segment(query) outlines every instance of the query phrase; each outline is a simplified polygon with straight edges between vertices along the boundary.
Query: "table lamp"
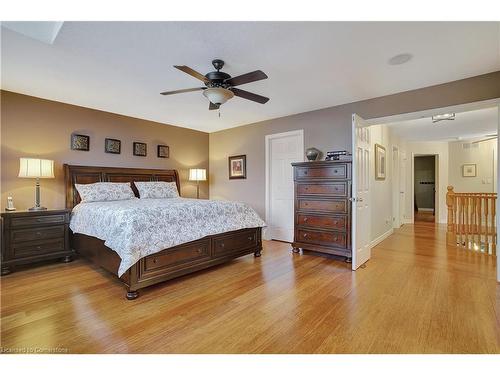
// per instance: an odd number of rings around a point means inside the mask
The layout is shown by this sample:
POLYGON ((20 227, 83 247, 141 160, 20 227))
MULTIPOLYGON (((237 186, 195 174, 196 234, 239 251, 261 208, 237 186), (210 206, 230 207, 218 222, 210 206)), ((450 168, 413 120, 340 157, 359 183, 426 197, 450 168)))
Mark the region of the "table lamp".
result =
POLYGON ((35 211, 46 210, 47 208, 40 206, 40 178, 54 178, 54 161, 52 160, 31 158, 20 158, 20 164, 19 173, 18 177, 23 178, 36 178, 35 206, 28 209, 31 211, 35 211))
POLYGON ((204 169, 190 169, 189 172, 189 181, 196 181, 197 183, 197 199, 199 199, 199 181, 206 181, 206 170, 204 169))

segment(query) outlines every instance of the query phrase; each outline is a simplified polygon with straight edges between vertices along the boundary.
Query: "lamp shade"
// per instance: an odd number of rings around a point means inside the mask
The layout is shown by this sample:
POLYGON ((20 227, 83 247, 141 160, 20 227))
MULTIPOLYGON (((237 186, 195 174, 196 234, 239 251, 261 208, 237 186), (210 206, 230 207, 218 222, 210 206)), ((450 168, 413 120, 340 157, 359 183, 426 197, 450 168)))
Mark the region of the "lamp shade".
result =
POLYGON ((31 158, 20 158, 20 164, 19 173, 18 177, 25 178, 54 178, 54 161, 52 160, 31 158))
POLYGON ((190 169, 189 172, 189 180, 192 181, 205 181, 206 179, 206 170, 204 169, 190 169))
POLYGON ((219 87, 214 87, 216 88, 208 88, 203 91, 203 95, 207 98, 208 98, 211 103, 216 104, 223 104, 233 97, 234 97, 234 93, 231 91, 227 89, 219 87))

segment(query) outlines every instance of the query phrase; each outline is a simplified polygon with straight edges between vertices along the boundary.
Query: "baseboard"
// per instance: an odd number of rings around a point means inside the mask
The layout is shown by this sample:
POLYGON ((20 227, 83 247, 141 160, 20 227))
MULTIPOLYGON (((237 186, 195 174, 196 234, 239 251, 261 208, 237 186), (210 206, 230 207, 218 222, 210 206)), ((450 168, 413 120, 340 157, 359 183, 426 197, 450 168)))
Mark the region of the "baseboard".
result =
POLYGON ((432 208, 418 208, 418 211, 427 212, 432 212, 435 210, 432 208))
POLYGON ((391 229, 381 235, 373 240, 371 242, 370 246, 373 247, 374 247, 391 235, 394 233, 394 229, 392 227, 391 229))
POLYGON ((262 230, 262 236, 263 240, 271 240, 270 235, 270 230, 269 232, 268 227, 264 227, 262 230))

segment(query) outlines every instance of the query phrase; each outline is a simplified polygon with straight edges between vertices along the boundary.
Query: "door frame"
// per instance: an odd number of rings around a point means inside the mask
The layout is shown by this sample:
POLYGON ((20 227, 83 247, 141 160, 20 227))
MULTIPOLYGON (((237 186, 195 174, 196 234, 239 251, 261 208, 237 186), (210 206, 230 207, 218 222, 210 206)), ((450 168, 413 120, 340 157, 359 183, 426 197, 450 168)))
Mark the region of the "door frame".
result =
POLYGON ((392 212, 392 228, 395 229, 400 228, 402 224, 401 212, 400 207, 400 183, 401 175, 400 171, 401 165, 401 152, 399 146, 393 144, 392 147, 392 205, 393 203, 392 212), (395 155, 396 157, 396 162, 395 159, 395 155))
POLYGON ((302 149, 302 154, 303 162, 304 158, 305 149, 304 140, 304 129, 299 129, 297 130, 289 131, 280 133, 270 134, 265 136, 265 220, 267 225, 263 230, 263 239, 267 240, 271 239, 270 232, 271 231, 267 229, 270 228, 270 190, 271 192, 270 186, 271 180, 270 175, 271 171, 270 164, 270 148, 271 140, 278 138, 282 138, 292 136, 299 136, 302 149))
POLYGON ((435 156, 435 163, 434 178, 435 182, 434 187, 434 215, 435 223, 439 224, 440 211, 439 206, 440 202, 439 191, 440 186, 439 183, 439 178, 440 174, 439 165, 440 161, 439 156, 441 155, 434 153, 412 153, 411 164, 411 196, 412 208, 411 223, 415 223, 414 201, 415 189, 415 175, 414 171, 415 165, 415 157, 424 156, 435 156))

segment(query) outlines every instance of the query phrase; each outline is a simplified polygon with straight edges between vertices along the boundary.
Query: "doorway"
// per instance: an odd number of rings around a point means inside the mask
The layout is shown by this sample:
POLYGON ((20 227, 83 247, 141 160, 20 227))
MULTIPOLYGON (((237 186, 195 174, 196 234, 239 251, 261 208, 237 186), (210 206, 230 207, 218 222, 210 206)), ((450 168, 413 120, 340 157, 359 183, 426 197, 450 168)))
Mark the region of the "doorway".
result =
POLYGON ((304 160, 304 141, 303 130, 297 130, 288 132, 269 135, 265 136, 266 160, 266 220, 267 226, 264 236, 265 239, 277 240, 287 242, 293 242, 294 232, 294 188, 292 163, 299 162, 304 160))
POLYGON ((437 156, 435 155, 419 155, 414 157, 413 165, 414 167, 414 177, 413 181, 414 193, 414 222, 435 222, 437 204, 436 203, 436 188, 437 156))

